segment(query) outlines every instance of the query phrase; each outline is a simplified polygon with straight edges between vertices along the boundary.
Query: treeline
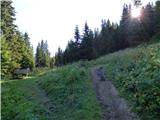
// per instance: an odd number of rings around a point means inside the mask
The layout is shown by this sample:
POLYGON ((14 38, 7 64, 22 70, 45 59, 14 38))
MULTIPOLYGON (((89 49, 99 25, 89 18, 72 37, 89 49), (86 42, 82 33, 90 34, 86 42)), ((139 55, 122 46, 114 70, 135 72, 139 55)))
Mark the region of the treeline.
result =
POLYGON ((102 20, 101 24, 101 28, 100 31, 97 29, 91 30, 87 24, 88 23, 85 23, 82 35, 80 34, 78 26, 75 27, 74 34, 74 39, 69 41, 67 46, 65 50, 63 52, 60 47, 55 55, 55 64, 56 66, 60 66, 69 63, 75 62, 79 60, 89 60, 94 59, 100 56, 129 47, 135 46, 148 41, 154 36, 160 37, 160 1, 157 1, 155 5, 155 6, 149 2, 146 6, 142 8, 141 12, 141 16, 138 18, 133 18, 131 15, 132 10, 132 6, 130 5, 124 5, 122 15, 120 22, 120 24, 114 23, 113 23, 109 20, 102 20))
POLYGON ((53 68, 54 64, 54 57, 51 57, 48 49, 48 45, 47 41, 42 40, 39 44, 38 42, 38 46, 37 46, 35 58, 36 62, 36 67, 48 67, 53 68))
POLYGON ((131 17, 131 5, 124 5, 121 20, 119 25, 116 23, 111 23, 110 20, 102 20, 101 26, 100 30, 96 29, 92 30, 89 27, 87 23, 85 23, 82 35, 80 34, 78 26, 75 27, 74 34, 74 39, 69 41, 67 46, 65 50, 63 51, 59 48, 57 53, 56 53, 55 57, 51 57, 50 53, 48 49, 48 45, 47 41, 42 40, 37 47, 35 56, 34 57, 33 48, 31 44, 29 36, 27 33, 21 33, 18 29, 14 22, 15 20, 15 10, 12 5, 12 1, 7 1, 3 0, 0 2, 1 6, 1 34, 0 38, 1 42, 1 76, 4 77, 12 74, 16 69, 21 68, 30 68, 31 70, 35 67, 53 67, 55 62, 55 66, 60 66, 69 63, 75 62, 79 60, 89 60, 94 59, 100 56, 129 47, 137 45, 143 42, 149 41, 153 36, 160 36, 160 1, 157 1, 155 7, 150 3, 142 9, 141 17, 139 19, 135 19, 131 17))
POLYGON ((35 63, 34 62, 33 48, 32 47, 30 44, 29 37, 27 33, 24 33, 24 34, 19 31, 17 27, 14 23, 15 19, 15 11, 11 4, 13 3, 10 1, 1 1, 1 37, 0 35, 1 43, 1 74, 2 78, 3 76, 11 74, 17 68, 28 68, 32 69, 33 68, 35 63))
POLYGON ((39 43, 38 46, 36 56, 36 60, 33 52, 33 48, 30 42, 30 39, 27 33, 24 33, 24 34, 20 32, 14 22, 16 20, 15 17, 15 10, 13 6, 12 5, 12 1, 9 1, 3 0, 0 2, 1 8, 1 32, 0 40, 1 44, 1 78, 12 75, 14 71, 15 70, 19 68, 29 68, 32 70, 35 66, 38 67, 53 67, 53 63, 50 62, 54 60, 50 57, 50 55, 48 49, 47 40, 46 42, 42 41, 40 45, 39 43))

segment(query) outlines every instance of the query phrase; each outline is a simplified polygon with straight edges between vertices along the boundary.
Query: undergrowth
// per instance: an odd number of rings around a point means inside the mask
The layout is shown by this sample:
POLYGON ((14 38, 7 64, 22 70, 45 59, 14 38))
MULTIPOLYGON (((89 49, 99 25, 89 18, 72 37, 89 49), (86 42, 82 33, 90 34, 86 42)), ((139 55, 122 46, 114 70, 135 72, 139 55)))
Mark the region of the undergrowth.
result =
POLYGON ((132 110, 136 112, 142 120, 159 120, 160 116, 160 42, 150 45, 141 45, 135 48, 129 49, 125 49, 127 50, 117 52, 100 58, 95 61, 92 61, 92 64, 96 65, 97 64, 104 64, 105 70, 106 75, 108 79, 112 80, 119 90, 122 96, 124 96, 131 104, 132 110))

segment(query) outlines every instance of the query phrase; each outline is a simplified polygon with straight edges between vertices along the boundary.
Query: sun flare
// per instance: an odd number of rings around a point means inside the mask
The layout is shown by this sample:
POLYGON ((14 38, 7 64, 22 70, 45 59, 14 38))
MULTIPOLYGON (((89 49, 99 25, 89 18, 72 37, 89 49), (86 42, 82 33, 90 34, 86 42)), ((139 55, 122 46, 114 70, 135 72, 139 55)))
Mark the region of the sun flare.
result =
POLYGON ((132 9, 132 10, 131 14, 133 18, 137 18, 141 16, 141 8, 136 8, 132 9))

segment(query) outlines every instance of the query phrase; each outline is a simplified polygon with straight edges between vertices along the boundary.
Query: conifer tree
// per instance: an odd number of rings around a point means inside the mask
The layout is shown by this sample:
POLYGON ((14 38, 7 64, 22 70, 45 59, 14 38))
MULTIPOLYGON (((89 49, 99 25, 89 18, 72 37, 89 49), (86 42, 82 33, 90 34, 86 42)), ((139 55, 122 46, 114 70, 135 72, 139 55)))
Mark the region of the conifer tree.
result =
POLYGON ((155 32, 156 36, 160 38, 160 1, 156 1, 155 10, 155 21, 156 23, 155 28, 155 32))
POLYGON ((15 10, 13 6, 12 8, 12 1, 9 1, 3 0, 0 2, 1 6, 1 31, 2 33, 5 37, 7 41, 11 41, 13 38, 13 34, 14 34, 16 29, 16 25, 14 23, 15 19, 16 21, 15 16, 15 10))
POLYGON ((64 64, 63 61, 63 52, 59 46, 58 51, 55 55, 55 64, 56 66, 60 66, 64 64))
POLYGON ((25 32, 24 35, 24 40, 27 47, 31 47, 30 44, 30 40, 29 36, 27 32, 25 32))
POLYGON ((8 45, 4 36, 2 36, 0 37, 1 47, 1 76, 2 78, 6 76, 8 74, 10 74, 10 71, 9 71, 11 68, 10 69, 11 65, 11 52, 8 48, 8 45))
MULTIPOLYGON (((12 1, 7 1, 3 0, 0 2, 1 6, 1 33, 3 37, 2 43, 3 43, 4 45, 5 43, 8 48, 8 49, 6 52, 6 49, 2 49, 2 53, 9 52, 9 51, 11 52, 10 57, 11 58, 9 58, 11 62, 9 67, 6 67, 9 69, 7 70, 9 73, 14 72, 12 71, 16 68, 19 68, 20 66, 20 64, 18 62, 20 61, 21 57, 17 51, 16 47, 20 47, 17 45, 19 44, 17 40, 16 31, 16 27, 14 23, 15 19, 15 11, 13 7, 12 6, 12 1), (17 54, 20 56, 17 57, 13 57, 17 54)), ((4 67, 2 63, 2 70, 5 69, 5 65, 4 67)), ((2 61, 3 63, 8 62, 6 61, 2 61)))
POLYGON ((1 29, 2 45, 3 45, 1 53, 2 53, 2 67, 1 65, 3 75, 6 76, 13 73, 15 69, 20 68, 33 68, 34 65, 34 61, 33 52, 31 49, 27 33, 24 38, 23 34, 17 29, 17 28, 15 24, 14 25, 15 17, 15 11, 13 6, 12 8, 12 1, 7 1, 3 0, 0 2, 1 4, 1 29), (28 42, 26 41, 27 39, 28 41, 28 42))
POLYGON ((99 50, 101 47, 99 43, 99 33, 98 29, 94 29, 93 38, 93 44, 92 42, 93 46, 93 58, 96 58, 100 56, 99 50))
POLYGON ((80 49, 81 39, 79 30, 78 25, 76 25, 75 30, 74 37, 75 41, 73 45, 74 47, 74 55, 75 53, 74 57, 74 61, 75 61, 79 60, 81 56, 80 55, 80 49))
POLYGON ((48 48, 48 44, 46 40, 44 43, 43 39, 40 43, 39 42, 36 50, 36 66, 39 67, 50 67, 50 58, 51 60, 50 55, 48 48))
POLYGON ((87 23, 85 23, 83 37, 82 35, 82 40, 80 49, 81 55, 81 59, 86 59, 91 60, 92 58, 93 51, 92 46, 93 37, 93 33, 89 28, 87 23))
POLYGON ((36 67, 40 67, 40 66, 41 62, 40 64, 41 59, 40 61, 42 54, 41 56, 40 43, 38 43, 36 50, 35 58, 36 62, 35 60, 36 66, 36 67))
POLYGON ((128 27, 129 19, 128 21, 129 16, 129 12, 128 7, 126 4, 123 6, 122 17, 120 21, 119 34, 119 39, 120 49, 122 49, 128 46, 127 37, 128 27))
POLYGON ((35 65, 34 55, 33 54, 33 50, 30 44, 30 39, 27 33, 25 33, 23 37, 24 40, 23 45, 22 59, 21 62, 21 68, 28 68, 32 69, 35 65))

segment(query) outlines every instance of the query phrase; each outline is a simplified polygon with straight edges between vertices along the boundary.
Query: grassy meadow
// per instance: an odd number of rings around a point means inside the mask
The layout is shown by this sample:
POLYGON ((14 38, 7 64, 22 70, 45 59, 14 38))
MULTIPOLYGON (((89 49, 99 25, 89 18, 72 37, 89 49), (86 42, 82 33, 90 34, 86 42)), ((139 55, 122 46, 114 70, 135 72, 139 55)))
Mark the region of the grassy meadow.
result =
POLYGON ((18 120, 75 120, 98 120, 102 118, 102 113, 99 105, 96 100, 95 94, 92 87, 91 79, 89 75, 88 69, 79 65, 75 64, 69 65, 53 70, 48 71, 45 73, 41 73, 37 75, 33 76, 29 78, 16 80, 6 80, 1 82, 2 88, 2 120, 9 120, 13 119, 18 120))
POLYGON ((12 120, 10 119, 19 120, 98 120, 102 119, 102 111, 99 104, 96 99, 96 96, 93 89, 90 73, 90 69, 94 66, 98 65, 102 65, 105 69, 105 74, 108 79, 112 80, 114 85, 117 87, 120 92, 120 95, 126 98, 129 104, 133 111, 137 113, 139 117, 143 120, 158 120, 160 117, 160 50, 160 42, 149 44, 145 44, 134 48, 130 48, 104 56, 90 62, 86 61, 80 61, 80 62, 49 70, 40 73, 40 71, 34 73, 29 77, 24 79, 10 80, 1 80, 2 92, 2 120, 12 120))

